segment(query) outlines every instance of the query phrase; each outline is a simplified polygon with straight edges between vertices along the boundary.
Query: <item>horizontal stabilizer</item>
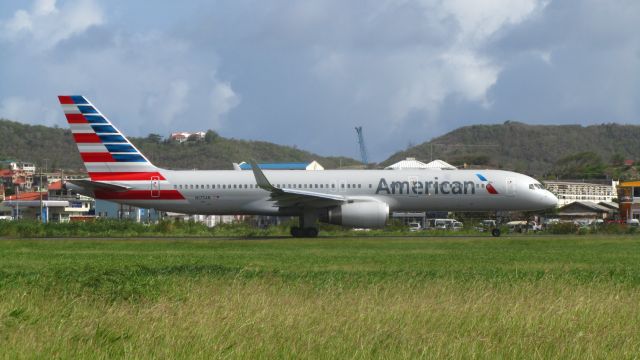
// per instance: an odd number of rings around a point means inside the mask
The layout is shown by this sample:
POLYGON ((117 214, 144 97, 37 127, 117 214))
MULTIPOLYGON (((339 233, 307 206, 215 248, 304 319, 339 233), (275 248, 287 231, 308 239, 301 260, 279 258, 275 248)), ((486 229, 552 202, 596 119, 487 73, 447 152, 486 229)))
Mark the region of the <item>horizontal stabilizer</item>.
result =
POLYGON ((65 181, 80 187, 89 191, 102 190, 117 192, 123 192, 128 190, 131 188, 125 186, 93 181, 86 179, 79 180, 69 180, 65 181))

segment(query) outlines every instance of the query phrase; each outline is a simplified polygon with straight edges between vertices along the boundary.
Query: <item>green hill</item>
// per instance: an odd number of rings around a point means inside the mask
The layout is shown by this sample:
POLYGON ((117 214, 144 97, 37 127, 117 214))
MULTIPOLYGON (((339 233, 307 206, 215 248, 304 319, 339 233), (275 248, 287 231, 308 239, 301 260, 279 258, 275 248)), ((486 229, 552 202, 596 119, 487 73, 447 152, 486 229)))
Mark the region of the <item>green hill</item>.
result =
POLYGON ((414 157, 422 161, 439 158, 458 166, 468 165, 480 167, 509 169, 537 176, 549 177, 572 178, 618 177, 636 169, 623 166, 624 159, 640 160, 640 126, 630 125, 606 124, 589 126, 571 125, 529 125, 517 122, 508 121, 503 124, 491 125, 476 125, 459 128, 444 135, 395 154, 380 164, 385 166, 408 157, 414 157))
MULTIPOLYGON (((316 160, 327 168, 337 168, 341 166, 352 166, 360 163, 356 160, 344 157, 325 157, 292 147, 260 141, 249 141, 225 138, 218 135, 210 130, 205 141, 191 141, 181 144, 162 140, 160 136, 152 134, 145 138, 129 138, 155 165, 171 169, 232 169, 232 163, 244 161, 253 158, 261 162, 298 162, 316 160)), ((56 127, 36 126, 0 119, 0 159, 12 159, 42 164, 46 158, 50 169, 84 170, 80 156, 71 134, 70 130, 56 127)))

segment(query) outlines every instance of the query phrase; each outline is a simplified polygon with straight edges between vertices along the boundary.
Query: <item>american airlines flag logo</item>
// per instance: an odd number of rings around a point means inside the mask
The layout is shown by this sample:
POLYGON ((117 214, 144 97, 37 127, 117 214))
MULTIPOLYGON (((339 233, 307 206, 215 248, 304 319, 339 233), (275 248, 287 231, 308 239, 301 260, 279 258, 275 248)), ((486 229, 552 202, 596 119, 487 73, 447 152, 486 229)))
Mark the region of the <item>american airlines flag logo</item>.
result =
POLYGON ((497 190, 492 186, 491 182, 490 182, 481 174, 477 173, 476 175, 479 179, 481 181, 484 183, 485 183, 485 187, 488 193, 489 192, 491 194, 498 194, 497 190))

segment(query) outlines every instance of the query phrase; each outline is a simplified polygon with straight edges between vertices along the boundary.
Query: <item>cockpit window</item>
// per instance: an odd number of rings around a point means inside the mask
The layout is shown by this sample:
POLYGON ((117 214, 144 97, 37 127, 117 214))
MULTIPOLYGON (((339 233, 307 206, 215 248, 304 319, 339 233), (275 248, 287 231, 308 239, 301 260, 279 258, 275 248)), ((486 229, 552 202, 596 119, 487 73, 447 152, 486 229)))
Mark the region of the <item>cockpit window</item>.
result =
POLYGON ((543 186, 541 184, 537 183, 533 184, 529 184, 529 189, 533 190, 538 189, 543 189, 543 186))

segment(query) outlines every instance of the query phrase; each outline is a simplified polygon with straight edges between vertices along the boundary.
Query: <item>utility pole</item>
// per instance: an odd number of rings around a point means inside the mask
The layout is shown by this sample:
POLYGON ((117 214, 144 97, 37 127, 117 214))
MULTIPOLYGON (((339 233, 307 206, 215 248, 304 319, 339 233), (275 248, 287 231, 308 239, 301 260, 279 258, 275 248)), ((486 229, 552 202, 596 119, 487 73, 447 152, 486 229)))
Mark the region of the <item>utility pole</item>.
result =
POLYGON ((40 209, 40 219, 42 223, 45 223, 45 220, 43 216, 43 194, 42 196, 43 190, 43 173, 42 175, 43 170, 41 166, 40 168, 40 174, 39 189, 40 209))
POLYGON ((16 189, 16 220, 18 220, 20 219, 19 206, 19 187, 14 188, 16 189))
MULTIPOLYGON (((40 167, 40 187, 39 191, 40 205, 40 216, 42 224, 47 222, 47 217, 49 216, 44 216, 43 211, 43 169, 44 168, 40 167)), ((48 165, 48 160, 50 159, 43 159, 45 163, 44 171, 47 171, 48 165)), ((49 187, 44 187, 45 190, 49 187)))

